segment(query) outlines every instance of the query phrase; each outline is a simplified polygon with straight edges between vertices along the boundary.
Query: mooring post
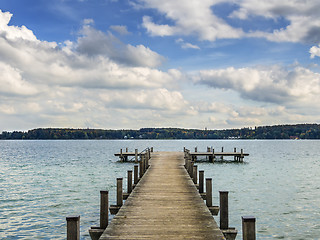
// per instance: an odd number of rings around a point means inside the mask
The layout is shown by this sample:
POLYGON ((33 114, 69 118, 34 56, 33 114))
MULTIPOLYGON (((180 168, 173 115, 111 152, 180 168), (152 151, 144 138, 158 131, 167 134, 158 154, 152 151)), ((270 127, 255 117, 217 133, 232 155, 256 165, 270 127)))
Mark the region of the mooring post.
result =
POLYGON ((192 180, 193 178, 193 173, 194 161, 191 161, 190 168, 190 176, 192 180))
POLYGON ((108 210, 109 206, 108 199, 108 191, 100 191, 100 227, 101 229, 105 229, 108 225, 108 210))
POLYGON ((255 224, 256 220, 255 217, 251 216, 242 216, 242 228, 243 240, 256 240, 256 235, 255 224))
POLYGON ((128 147, 126 147, 126 152, 128 152, 128 147))
POLYGON ((66 216, 67 226, 67 240, 80 240, 80 216, 68 216, 67 218, 66 216))
POLYGON ((120 149, 120 161, 123 162, 124 161, 122 149, 120 149))
POLYGON ((150 149, 148 149, 148 155, 147 153, 148 157, 146 159, 146 164, 145 169, 147 170, 149 166, 149 160, 151 157, 150 153, 150 149))
POLYGON ((212 205, 212 178, 206 178, 206 205, 207 207, 211 207, 212 205))
POLYGON ((204 191, 204 170, 200 170, 199 173, 199 193, 203 193, 204 191))
POLYGON ((132 191, 132 170, 128 170, 127 173, 127 192, 129 195, 132 191))
POLYGON ((153 152, 153 147, 151 147, 151 152, 153 152))
POLYGON ((220 195, 220 229, 227 229, 229 228, 228 223, 228 191, 219 191, 220 195))
POLYGON ((138 149, 135 149, 135 163, 139 162, 138 161, 138 149))
POLYGON ((123 188, 122 184, 123 178, 117 178, 117 206, 120 207, 122 206, 123 202, 123 192, 122 188, 123 188))
POLYGON ((148 152, 145 153, 144 164, 144 174, 146 172, 147 168, 147 162, 149 157, 148 152))
POLYGON ((240 162, 243 162, 243 157, 244 159, 243 153, 243 149, 241 149, 241 151, 240 162))
POLYGON ((140 155, 139 168, 139 178, 141 179, 143 175, 143 160, 142 162, 143 155, 140 155))
MULTIPOLYGON (((234 153, 236 153, 236 148, 234 148, 234 153)), ((236 161, 236 156, 234 156, 234 161, 236 161)))
MULTIPOLYGON (((224 148, 223 146, 221 152, 223 153, 224 152, 224 148)), ((222 161, 224 159, 222 154, 221 159, 222 161)))
POLYGON ((197 152, 197 147, 195 147, 195 152, 197 152))
POLYGON ((134 165, 134 184, 136 185, 138 182, 138 165, 134 165))
POLYGON ((193 180, 194 184, 197 184, 197 173, 198 175, 197 171, 198 167, 197 169, 197 165, 194 165, 193 168, 193 180))

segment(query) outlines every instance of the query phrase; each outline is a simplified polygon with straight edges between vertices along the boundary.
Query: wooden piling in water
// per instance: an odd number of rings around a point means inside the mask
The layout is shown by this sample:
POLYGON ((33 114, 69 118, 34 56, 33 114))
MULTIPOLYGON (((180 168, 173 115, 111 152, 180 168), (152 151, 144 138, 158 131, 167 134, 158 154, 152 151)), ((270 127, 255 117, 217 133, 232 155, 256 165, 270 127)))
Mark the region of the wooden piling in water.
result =
POLYGON ((220 229, 227 229, 229 228, 228 211, 228 191, 219 191, 220 195, 220 229))
POLYGON ((229 226, 229 222, 228 203, 228 191, 221 191, 219 192, 220 198, 220 228, 222 231, 227 240, 233 240, 235 239, 237 234, 237 230, 234 228, 230 228, 229 226))
POLYGON ((256 220, 255 217, 251 216, 242 216, 242 230, 243 240, 256 240, 256 233, 255 224, 256 220))
POLYGON ((80 216, 68 216, 67 218, 66 216, 67 226, 67 240, 80 240, 80 216))
POLYGON ((123 178, 117 178, 117 206, 120 207, 122 206, 123 202, 123 186, 122 184, 123 178))
POLYGON ((108 225, 108 209, 109 205, 108 198, 108 191, 100 191, 100 227, 101 229, 105 229, 108 225))
POLYGON ((211 207, 212 205, 212 178, 206 178, 206 203, 207 207, 211 207))
POLYGON ((137 184, 139 180, 138 175, 138 165, 134 165, 134 185, 136 185, 137 184))
POLYGON ((197 168, 198 170, 197 165, 194 165, 193 168, 193 181, 196 186, 197 184, 197 180, 198 182, 197 177, 198 173, 196 172, 198 172, 197 168))
POLYGON ((138 163, 138 149, 135 149, 135 163, 138 163))

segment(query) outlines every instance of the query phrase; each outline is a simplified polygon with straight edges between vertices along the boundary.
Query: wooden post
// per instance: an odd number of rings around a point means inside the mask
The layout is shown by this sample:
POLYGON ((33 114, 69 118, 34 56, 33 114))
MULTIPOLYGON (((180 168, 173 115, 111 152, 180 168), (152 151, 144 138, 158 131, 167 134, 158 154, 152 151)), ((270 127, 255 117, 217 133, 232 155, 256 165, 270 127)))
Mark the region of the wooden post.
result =
POLYGON ((126 152, 128 152, 128 147, 126 147, 126 152))
POLYGON ((108 207, 109 209, 108 202, 108 191, 100 191, 100 227, 101 229, 105 229, 108 225, 108 207))
POLYGON ((145 169, 147 170, 149 166, 149 159, 151 158, 150 149, 148 151, 148 157, 146 159, 146 164, 145 169))
MULTIPOLYGON (((224 147, 222 147, 222 154, 224 151, 224 147)), ((221 160, 223 160, 223 156, 221 156, 221 160)))
POLYGON ((201 170, 199 172, 199 193, 203 193, 204 191, 204 172, 205 171, 201 170))
POLYGON ((194 165, 193 168, 193 180, 194 184, 197 184, 197 173, 198 175, 197 170, 197 165, 194 165))
POLYGON ((117 206, 120 207, 122 206, 123 202, 123 192, 122 187, 123 189, 122 182, 123 178, 117 178, 117 206))
MULTIPOLYGON (((234 161, 236 161, 236 156, 234 156, 234 161)), ((236 153, 236 148, 234 148, 234 152, 236 153)))
POLYGON ((244 159, 243 153, 243 149, 241 149, 241 151, 240 162, 243 162, 243 157, 244 159))
POLYGON ((227 229, 229 228, 228 223, 228 191, 221 191, 219 192, 220 194, 220 229, 227 229))
POLYGON ((151 152, 153 152, 153 147, 151 147, 151 152))
POLYGON ((127 173, 127 192, 129 195, 132 191, 132 170, 128 170, 127 173))
POLYGON ((197 147, 195 147, 195 152, 197 152, 197 147))
POLYGON ((207 207, 211 207, 212 205, 212 178, 206 178, 206 205, 207 207))
POLYGON ((122 149, 120 149, 120 161, 123 162, 124 160, 122 149))
POLYGON ((194 161, 191 161, 190 168, 190 172, 189 173, 191 174, 189 174, 192 180, 193 178, 193 173, 194 161))
POLYGON ((242 226, 243 240, 256 240, 256 235, 255 224, 256 220, 255 217, 251 216, 242 216, 242 226))
POLYGON ((134 184, 136 185, 138 182, 138 165, 134 165, 134 184))
POLYGON ((139 167, 139 178, 142 178, 143 174, 143 160, 142 162, 143 155, 140 156, 139 167))
POLYGON ((67 226, 67 240, 80 240, 80 216, 68 216, 67 218, 66 216, 67 226))
POLYGON ((138 149, 135 149, 135 163, 139 162, 138 161, 138 149))

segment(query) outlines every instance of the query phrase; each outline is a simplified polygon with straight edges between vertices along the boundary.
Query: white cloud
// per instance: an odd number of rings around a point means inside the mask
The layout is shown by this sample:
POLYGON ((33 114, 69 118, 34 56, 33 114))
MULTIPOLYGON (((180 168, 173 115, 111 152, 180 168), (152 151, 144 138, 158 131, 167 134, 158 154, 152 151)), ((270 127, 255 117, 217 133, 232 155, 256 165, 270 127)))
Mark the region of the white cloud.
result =
POLYGON ((85 54, 89 56, 102 56, 110 59, 118 63, 125 64, 131 66, 135 66, 156 67, 162 64, 164 60, 162 56, 148 48, 142 45, 134 46, 129 44, 125 44, 109 32, 108 35, 102 32, 93 28, 93 27, 85 25, 81 31, 81 35, 78 39, 77 45, 77 49, 81 54, 85 54))
POLYGON ((186 1, 180 0, 174 1, 166 0, 162 1, 150 0, 141 0, 146 8, 152 8, 156 9, 168 19, 175 23, 171 26, 167 24, 155 24, 149 16, 143 16, 143 25, 152 36, 161 36, 184 35, 195 35, 201 40, 206 40, 213 41, 220 38, 240 38, 243 34, 241 29, 234 28, 229 25, 222 19, 213 14, 211 10, 211 6, 224 1, 210 0, 199 1, 195 0, 186 1))
POLYGON ((285 0, 281 1, 275 0, 266 1, 252 0, 242 0, 238 2, 239 8, 229 15, 230 17, 242 20, 257 16, 263 17, 267 19, 272 19, 276 22, 282 18, 288 21, 288 25, 280 29, 275 29, 271 32, 256 31, 250 32, 246 35, 253 37, 262 37, 271 41, 298 42, 318 43, 320 40, 319 30, 320 18, 318 11, 320 7, 320 2, 316 0, 308 0, 304 1, 296 0, 285 0))
POLYGON ((309 105, 310 106, 315 104, 315 100, 319 100, 320 88, 320 74, 311 71, 311 70, 298 66, 291 70, 288 70, 277 66, 273 66, 268 68, 241 68, 237 69, 232 67, 225 69, 200 71, 200 75, 196 82, 215 88, 230 90, 233 90, 240 93, 242 97, 256 101, 276 103, 286 104, 292 106, 295 104, 309 105))
POLYGON ((320 57, 320 43, 318 47, 316 46, 311 47, 309 53, 312 55, 309 57, 314 58, 316 56, 320 57))
POLYGON ((21 73, 18 69, 14 69, 14 68, 2 62, 0 62, 0 93, 6 95, 18 95, 29 96, 34 95, 38 93, 38 91, 33 85, 28 83, 27 81, 22 78, 21 73))
POLYGON ((125 122, 129 122, 128 127, 137 127, 136 122, 130 122, 132 112, 140 112, 138 116, 148 118, 153 111, 158 112, 158 120, 164 122, 167 116, 171 116, 180 113, 185 114, 185 108, 190 109, 189 105, 180 92, 174 90, 182 76, 180 70, 172 69, 164 71, 153 68, 161 64, 164 58, 149 48, 142 45, 133 46, 122 42, 110 33, 106 34, 93 28, 91 20, 86 20, 80 36, 75 42, 67 41, 62 45, 52 42, 39 41, 26 27, 7 26, 13 14, 1 12, 0 57, 0 124, 4 128, 19 124, 22 128, 43 127, 85 127, 89 121, 94 127, 107 127, 106 120, 113 123, 109 127, 123 127, 125 122), (100 97, 108 95, 114 97, 109 101, 105 101, 100 97), (116 110, 120 120, 114 120, 115 114, 111 112, 116 110), (104 119, 102 122, 93 119, 104 119))
POLYGON ((282 1, 274 0, 267 1, 253 0, 241 0, 236 2, 228 0, 209 0, 199 1, 195 0, 187 1, 179 0, 173 1, 167 0, 163 1, 151 0, 139 0, 141 6, 155 9, 168 20, 174 23, 166 24, 153 22, 152 18, 148 16, 143 17, 143 25, 149 34, 153 36, 194 35, 200 40, 214 41, 218 39, 227 39, 249 37, 267 38, 269 41, 282 42, 295 42, 320 43, 320 32, 319 28, 320 22, 320 16, 318 13, 320 6, 320 2, 316 0, 308 0, 304 1, 296 0, 286 0, 282 1), (252 29, 245 33, 242 29, 234 27, 228 23, 227 18, 239 19, 240 21, 247 20, 246 25, 250 27, 250 21, 255 21, 255 17, 261 17, 267 20, 273 20, 275 24, 283 20, 288 22, 287 26, 283 26, 280 28, 276 27, 266 30, 258 30, 252 29), (236 9, 223 19, 223 16, 219 17, 212 12, 212 7, 219 4, 226 4, 226 7, 230 7, 231 2, 236 9))
POLYGON ((200 47, 198 46, 190 43, 184 42, 184 40, 180 38, 176 40, 176 44, 177 43, 181 45, 181 48, 186 49, 198 49, 199 51, 200 47))
POLYGON ((123 25, 113 25, 109 27, 111 28, 109 29, 111 29, 116 32, 122 35, 129 35, 130 33, 127 29, 127 27, 123 25))
POLYGON ((24 39, 22 40, 36 41, 37 39, 36 37, 31 30, 28 29, 24 26, 19 27, 15 26, 10 26, 8 25, 11 19, 12 15, 11 13, 7 12, 2 12, 0 8, 0 36, 1 36, 9 40, 24 39))

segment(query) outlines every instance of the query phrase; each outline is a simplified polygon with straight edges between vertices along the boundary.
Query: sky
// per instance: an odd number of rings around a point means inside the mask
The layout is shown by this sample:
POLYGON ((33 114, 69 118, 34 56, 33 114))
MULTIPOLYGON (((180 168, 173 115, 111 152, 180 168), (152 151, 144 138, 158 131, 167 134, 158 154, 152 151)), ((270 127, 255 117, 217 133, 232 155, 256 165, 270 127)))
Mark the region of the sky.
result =
POLYGON ((170 127, 206 129, 226 129, 281 124, 320 123, 320 1, 316 0, 174 0, 27 0, 0 0, 0 131, 27 130, 35 128, 91 128, 114 129, 137 129, 145 127, 170 127))

